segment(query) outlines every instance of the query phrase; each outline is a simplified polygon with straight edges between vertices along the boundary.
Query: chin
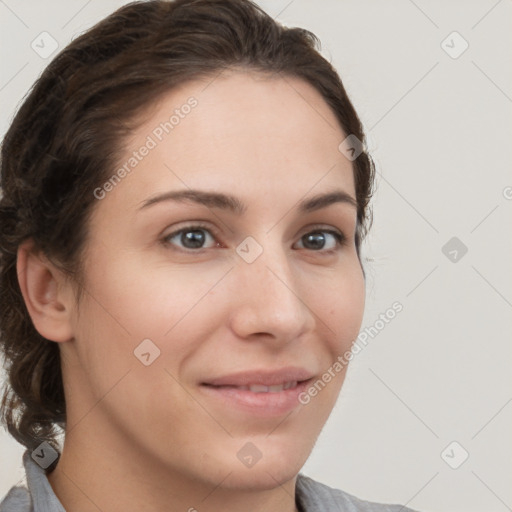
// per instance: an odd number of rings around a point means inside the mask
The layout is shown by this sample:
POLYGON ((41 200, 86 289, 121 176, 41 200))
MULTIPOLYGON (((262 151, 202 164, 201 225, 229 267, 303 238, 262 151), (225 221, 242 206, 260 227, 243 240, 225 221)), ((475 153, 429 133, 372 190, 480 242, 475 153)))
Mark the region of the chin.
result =
POLYGON ((223 482, 222 487, 232 489, 230 490, 259 491, 270 490, 282 485, 296 477, 302 465, 286 465, 282 464, 282 467, 278 467, 274 464, 269 464, 261 467, 256 466, 250 469, 246 469, 234 468, 229 477, 223 482))
POLYGON ((304 439, 299 448, 297 441, 286 443, 268 438, 261 438, 261 440, 247 440, 239 443, 244 447, 237 452, 235 459, 224 460, 226 470, 225 474, 231 472, 230 476, 223 483, 223 487, 234 489, 259 491, 273 489, 295 478, 309 456, 311 449, 307 449, 309 444, 304 439))

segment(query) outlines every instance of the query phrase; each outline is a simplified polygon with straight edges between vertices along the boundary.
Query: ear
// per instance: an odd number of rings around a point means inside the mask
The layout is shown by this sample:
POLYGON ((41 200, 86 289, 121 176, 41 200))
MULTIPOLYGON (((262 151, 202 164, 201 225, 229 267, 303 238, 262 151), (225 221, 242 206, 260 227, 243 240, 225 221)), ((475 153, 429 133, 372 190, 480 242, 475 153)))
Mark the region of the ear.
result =
POLYGON ((35 251, 33 241, 27 241, 19 246, 17 256, 17 272, 18 280, 25 304, 34 325, 39 334, 47 339, 58 342, 70 341, 73 337, 72 322, 72 309, 74 305, 72 290, 63 273, 50 262, 41 251, 35 251))

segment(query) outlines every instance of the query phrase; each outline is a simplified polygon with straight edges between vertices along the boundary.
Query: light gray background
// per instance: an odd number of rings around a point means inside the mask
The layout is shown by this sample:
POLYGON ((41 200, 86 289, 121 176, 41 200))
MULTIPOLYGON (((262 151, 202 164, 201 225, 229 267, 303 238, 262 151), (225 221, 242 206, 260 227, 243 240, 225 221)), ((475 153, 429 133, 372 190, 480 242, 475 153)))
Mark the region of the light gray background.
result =
MULTIPOLYGON (((512 194, 511 156, 512 100, 512 4, 511 0, 436 1, 418 0, 262 0, 257 3, 287 25, 305 27, 321 37, 324 55, 336 66, 368 132, 370 148, 378 167, 378 188, 374 201, 375 223, 364 252, 368 272, 367 307, 362 329, 371 326, 397 300, 404 308, 352 361, 342 394, 303 472, 325 483, 372 501, 402 503, 420 511, 469 512, 502 512, 512 509, 512 388, 510 384, 512 316, 511 224, 512 194), (451 58, 440 44, 455 30, 470 44, 459 58, 451 58), (452 262, 441 249, 454 235, 469 248, 467 254, 452 262), (444 458, 454 464, 466 449, 470 457, 457 469, 452 469, 440 454, 454 440, 460 444, 444 458)), ((3 135, 16 106, 48 61, 34 52, 29 44, 42 32, 47 30, 61 47, 126 1, 118 0, 31 1, 0 0, 1 31, 0 130, 3 135)), ((24 449, 0 429, 0 497, 22 477, 21 455, 24 449)), ((452 36, 445 44, 452 53, 461 48, 461 42, 452 36)))

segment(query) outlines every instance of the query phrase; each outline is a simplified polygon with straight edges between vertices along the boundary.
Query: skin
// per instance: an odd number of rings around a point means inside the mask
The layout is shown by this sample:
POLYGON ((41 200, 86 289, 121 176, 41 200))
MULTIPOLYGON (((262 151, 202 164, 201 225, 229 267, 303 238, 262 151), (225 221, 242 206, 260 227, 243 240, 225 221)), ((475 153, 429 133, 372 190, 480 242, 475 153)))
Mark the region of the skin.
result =
POLYGON ((297 201, 340 189, 355 198, 352 163, 337 150, 345 135, 322 97, 312 86, 296 78, 267 78, 257 73, 225 72, 211 83, 194 81, 170 92, 154 106, 128 142, 122 164, 168 114, 194 96, 199 104, 116 186, 94 205, 84 258, 85 295, 77 308, 73 284, 27 243, 20 247, 18 261, 20 285, 35 327, 45 337, 60 344, 68 417, 63 455, 48 480, 67 511, 239 511, 297 510, 294 498, 296 478, 334 406, 344 378, 343 370, 309 403, 281 416, 258 418, 205 396, 198 385, 202 380, 243 370, 302 366, 319 378, 358 336, 364 309, 364 278, 355 247, 356 208, 343 201, 310 213, 299 213, 297 201), (163 201, 141 209, 142 203, 160 193, 191 188, 232 194, 247 206, 243 215, 190 202, 163 201), (205 224, 203 249, 190 248, 182 238, 167 236, 198 221, 205 224), (249 235, 264 249, 250 265, 236 253, 236 247, 249 235), (148 337, 160 349, 160 356, 146 367, 133 352, 148 337), (263 454, 251 469, 240 462, 236 453, 249 441, 263 454), (324 248, 315 246, 304 234, 324 233, 324 248), (326 229, 342 232, 347 240, 340 247, 326 229))

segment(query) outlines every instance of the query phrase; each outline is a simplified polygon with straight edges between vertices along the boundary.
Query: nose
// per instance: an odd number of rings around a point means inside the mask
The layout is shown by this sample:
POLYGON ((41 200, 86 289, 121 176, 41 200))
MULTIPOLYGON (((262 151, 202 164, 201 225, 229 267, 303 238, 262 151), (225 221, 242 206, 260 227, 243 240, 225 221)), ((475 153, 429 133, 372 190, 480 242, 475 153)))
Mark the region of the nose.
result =
POLYGON ((238 337, 245 339, 260 339, 265 338, 280 344, 287 343, 312 330, 315 324, 315 316, 307 300, 304 277, 301 279, 282 250, 265 248, 261 255, 252 263, 248 263, 241 258, 237 263, 232 276, 235 288, 235 299, 231 305, 230 324, 232 329, 238 337))

